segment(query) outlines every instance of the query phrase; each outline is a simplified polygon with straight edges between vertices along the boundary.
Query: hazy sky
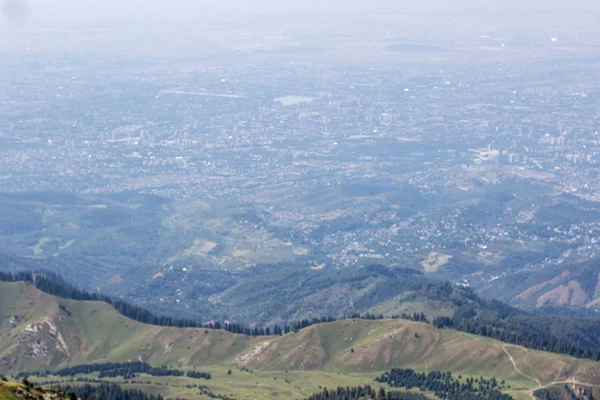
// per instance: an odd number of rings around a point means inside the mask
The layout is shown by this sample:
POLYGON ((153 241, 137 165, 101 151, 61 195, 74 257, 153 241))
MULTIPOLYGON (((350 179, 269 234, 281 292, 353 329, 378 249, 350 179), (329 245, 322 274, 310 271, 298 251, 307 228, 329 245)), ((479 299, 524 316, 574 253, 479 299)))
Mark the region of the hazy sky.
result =
POLYGON ((480 9, 488 7, 505 8, 520 8, 569 9, 580 7, 595 7, 600 10, 597 0, 490 0, 486 1, 478 0, 421 0, 417 1, 411 0, 317 0, 53 0, 28 0, 32 6, 48 8, 80 9, 88 7, 117 10, 121 8, 139 7, 146 8, 159 8, 165 10, 174 8, 178 6, 195 7, 235 7, 252 8, 265 7, 281 9, 300 8, 330 8, 341 9, 348 8, 373 9, 377 7, 394 8, 443 8, 447 9, 456 8, 473 8, 480 9))
POLYGON ((366 39, 394 31, 406 39, 410 34, 423 40, 438 40, 446 38, 448 33, 456 35, 466 32, 475 32, 472 36, 498 28, 505 34, 516 35, 525 31, 538 33, 540 38, 568 31, 578 36, 576 41, 596 44, 596 36, 583 33, 586 26, 596 33, 600 7, 600 0, 348 0, 0 0, 3 12, 0 18, 0 46, 23 49, 33 46, 38 49, 49 48, 90 48, 99 43, 108 48, 141 48, 146 45, 153 52, 161 42, 165 48, 184 48, 197 47, 199 43, 216 48, 234 49, 270 45, 278 36, 285 37, 287 45, 300 37, 312 37, 313 42, 300 42, 304 46, 320 46, 319 38, 343 33, 366 39), (172 33, 173 29, 184 29, 188 30, 180 34, 172 33), (101 30, 110 31, 112 35, 96 33, 101 30), (35 36, 12 36, 24 32, 35 36), (52 36, 48 28, 54 33, 66 35, 52 36))
POLYGON ((5 3, 10 2, 27 2, 34 15, 55 18, 59 16, 70 18, 88 18, 112 16, 127 17, 138 14, 158 14, 167 17, 189 16, 189 13, 202 13, 205 8, 236 9, 261 12, 268 11, 314 11, 341 12, 349 10, 370 10, 387 9, 398 10, 405 9, 440 10, 465 9, 483 11, 491 9, 502 9, 517 10, 530 9, 582 11, 587 10, 600 11, 600 1, 596 0, 458 0, 451 1, 445 0, 292 0, 0 0, 5 3))

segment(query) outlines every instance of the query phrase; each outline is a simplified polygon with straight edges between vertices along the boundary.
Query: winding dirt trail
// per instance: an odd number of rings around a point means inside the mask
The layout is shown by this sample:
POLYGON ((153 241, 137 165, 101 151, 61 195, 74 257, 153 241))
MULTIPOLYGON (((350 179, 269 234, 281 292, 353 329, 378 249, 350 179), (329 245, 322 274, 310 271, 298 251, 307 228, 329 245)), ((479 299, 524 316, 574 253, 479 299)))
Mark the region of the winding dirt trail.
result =
MULTIPOLYGON (((509 347, 517 348, 526 352, 525 358, 529 356, 530 352, 527 348, 521 346, 504 344, 503 346, 503 350, 509 358, 516 372, 522 376, 533 381, 537 383, 537 387, 526 391, 529 396, 534 400, 536 400, 534 393, 539 390, 548 388, 556 385, 565 384, 570 384, 590 387, 595 388, 600 388, 600 384, 591 384, 583 382, 577 381, 573 375, 570 379, 558 381, 558 377, 559 378, 563 368, 561 368, 554 381, 548 384, 543 385, 539 379, 528 375, 519 369, 516 362, 513 357, 508 350, 509 347)), ((528 362, 526 362, 529 366, 533 368, 528 362)))
POLYGON ((558 384, 571 384, 589 387, 596 388, 600 388, 600 384, 591 384, 579 381, 574 378, 576 377, 571 377, 570 379, 561 381, 555 381, 551 383, 535 389, 534 390, 544 389, 558 384))
POLYGON ((533 381, 537 383, 537 387, 527 392, 533 400, 536 400, 536 397, 534 395, 534 391, 535 391, 542 387, 541 381, 537 378, 528 375, 521 371, 517 365, 513 357, 510 353, 507 348, 510 347, 515 347, 520 349, 524 349, 527 353, 528 356, 529 350, 525 348, 518 346, 504 344, 503 346, 503 350, 509 358, 514 367, 515 371, 524 377, 533 381))
POLYGON ((505 344, 504 346, 503 344, 503 351, 506 353, 510 360, 513 365, 514 369, 521 375, 537 383, 538 387, 541 387, 542 385, 541 381, 539 379, 526 374, 520 370, 516 363, 516 362, 513 357, 510 353, 507 348, 510 347, 515 347, 526 351, 527 355, 529 354, 529 350, 525 348, 519 346, 509 345, 505 344))

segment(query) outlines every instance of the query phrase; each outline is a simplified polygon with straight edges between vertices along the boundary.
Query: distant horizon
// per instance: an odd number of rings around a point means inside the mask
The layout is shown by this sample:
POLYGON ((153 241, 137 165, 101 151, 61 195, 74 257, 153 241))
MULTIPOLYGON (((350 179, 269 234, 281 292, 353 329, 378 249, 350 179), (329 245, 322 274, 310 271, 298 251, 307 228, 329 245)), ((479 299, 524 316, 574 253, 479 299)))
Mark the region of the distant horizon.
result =
POLYGON ((343 1, 339 0, 320 2, 313 0, 304 1, 294 0, 283 1, 263 0, 248 1, 234 0, 225 0, 217 2, 212 0, 204 0, 193 2, 187 0, 163 1, 152 0, 148 1, 137 0, 121 1, 110 0, 102 2, 87 0, 78 1, 66 0, 50 3, 45 0, 2 0, 3 16, 0 21, 5 21, 12 17, 6 10, 8 4, 30 8, 32 20, 86 20, 104 20, 108 18, 118 20, 132 20, 154 16, 161 17, 167 20, 197 18, 203 16, 203 12, 215 13, 221 11, 231 15, 237 11, 244 14, 292 13, 313 14, 325 13, 330 15, 358 12, 421 12, 435 14, 442 13, 459 14, 464 13, 485 14, 491 12, 532 12, 577 14, 592 11, 600 11, 600 4, 594 1, 584 0, 576 0, 571 2, 557 1, 489 1, 485 5, 473 0, 465 0, 449 5, 446 1, 428 0, 417 2, 378 0, 372 2, 358 1, 343 1))

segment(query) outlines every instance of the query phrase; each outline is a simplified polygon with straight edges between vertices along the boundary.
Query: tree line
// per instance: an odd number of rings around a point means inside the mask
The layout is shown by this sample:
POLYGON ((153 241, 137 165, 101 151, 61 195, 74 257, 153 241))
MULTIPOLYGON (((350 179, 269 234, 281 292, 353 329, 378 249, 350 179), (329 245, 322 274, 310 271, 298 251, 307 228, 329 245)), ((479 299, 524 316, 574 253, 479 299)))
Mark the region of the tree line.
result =
POLYGON ((504 342, 522 346, 532 349, 573 356, 573 357, 590 359, 600 361, 600 349, 583 347, 576 341, 558 337, 536 322, 540 317, 531 319, 516 317, 491 321, 483 319, 463 319, 444 317, 434 317, 431 325, 439 329, 446 328, 495 339, 504 342))
POLYGON ((339 387, 334 390, 323 389, 323 391, 312 395, 304 400, 428 400, 428 398, 419 393, 399 392, 386 391, 384 388, 377 389, 367 386, 361 387, 339 387))
POLYGON ((125 399, 130 400, 163 400, 163 397, 159 395, 154 395, 145 393, 139 390, 127 389, 123 389, 117 384, 104 383, 99 385, 92 385, 88 384, 82 385, 64 385, 58 386, 55 388, 69 395, 69 398, 93 400, 121 400, 125 399))
MULTIPOLYGON (((121 300, 116 300, 104 295, 85 292, 66 282, 58 275, 51 272, 44 271, 39 273, 27 272, 22 272, 14 274, 0 272, 0 281, 9 282, 25 282, 30 283, 45 293, 62 298, 83 301, 101 301, 109 304, 122 315, 138 322, 157 326, 185 328, 198 328, 223 330, 236 334, 242 334, 248 336, 278 336, 298 331, 307 327, 318 324, 337 321, 334 317, 308 318, 279 325, 260 327, 247 324, 215 321, 204 323, 188 319, 179 319, 166 316, 158 316, 143 308, 121 300)), ((340 319, 384 319, 383 313, 377 315, 369 313, 364 314, 354 313, 344 316, 340 319)), ((422 322, 427 322, 426 316, 422 313, 404 314, 390 317, 394 319, 399 318, 422 322)), ((64 305, 59 306, 66 314, 70 314, 64 305)))
POLYGON ((451 372, 444 372, 434 371, 427 373, 420 373, 410 369, 394 369, 386 373, 375 379, 376 382, 385 383, 392 387, 399 387, 407 389, 417 388, 422 391, 426 391, 433 392, 439 399, 458 400, 513 400, 511 396, 502 393, 501 390, 505 388, 505 382, 500 383, 494 378, 487 380, 482 377, 477 379, 469 378, 463 382, 453 377, 451 372))
POLYGON ((24 379, 30 376, 45 377, 49 375, 53 375, 63 377, 71 377, 82 374, 99 373, 99 378, 105 378, 122 377, 125 379, 133 379, 139 374, 145 374, 153 376, 185 376, 196 379, 211 379, 211 374, 206 372, 190 371, 186 373, 180 370, 169 368, 165 365, 159 367, 155 367, 143 362, 129 362, 127 363, 111 363, 83 364, 72 367, 60 369, 56 371, 22 372, 17 375, 17 379, 24 379))

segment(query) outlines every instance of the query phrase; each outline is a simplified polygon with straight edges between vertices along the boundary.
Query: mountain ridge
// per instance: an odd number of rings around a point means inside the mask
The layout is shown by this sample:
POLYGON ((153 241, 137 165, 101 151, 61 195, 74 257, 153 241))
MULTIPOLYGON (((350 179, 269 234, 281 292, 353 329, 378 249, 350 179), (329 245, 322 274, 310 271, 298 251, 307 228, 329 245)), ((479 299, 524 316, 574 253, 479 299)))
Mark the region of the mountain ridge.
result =
MULTIPOLYGON (((196 328, 159 327, 137 322, 120 315, 105 302, 63 299, 49 295, 22 281, 0 284, 0 373, 44 370, 87 363, 142 361, 155 365, 170 365, 189 370, 198 366, 212 374, 218 386, 222 379, 234 379, 224 374, 227 369, 254 370, 261 376, 282 377, 282 370, 300 376, 320 374, 335 382, 349 380, 354 384, 366 384, 365 377, 400 366, 417 368, 421 370, 448 370, 467 376, 485 376, 505 379, 525 392, 559 381, 573 379, 581 384, 600 382, 600 365, 595 362, 531 350, 491 339, 446 329, 438 329, 429 324, 403 320, 374 320, 350 319, 314 325, 284 336, 250 337, 219 330, 196 328)), ((308 390, 315 392, 318 387, 307 385, 305 395, 309 395, 308 390)))

